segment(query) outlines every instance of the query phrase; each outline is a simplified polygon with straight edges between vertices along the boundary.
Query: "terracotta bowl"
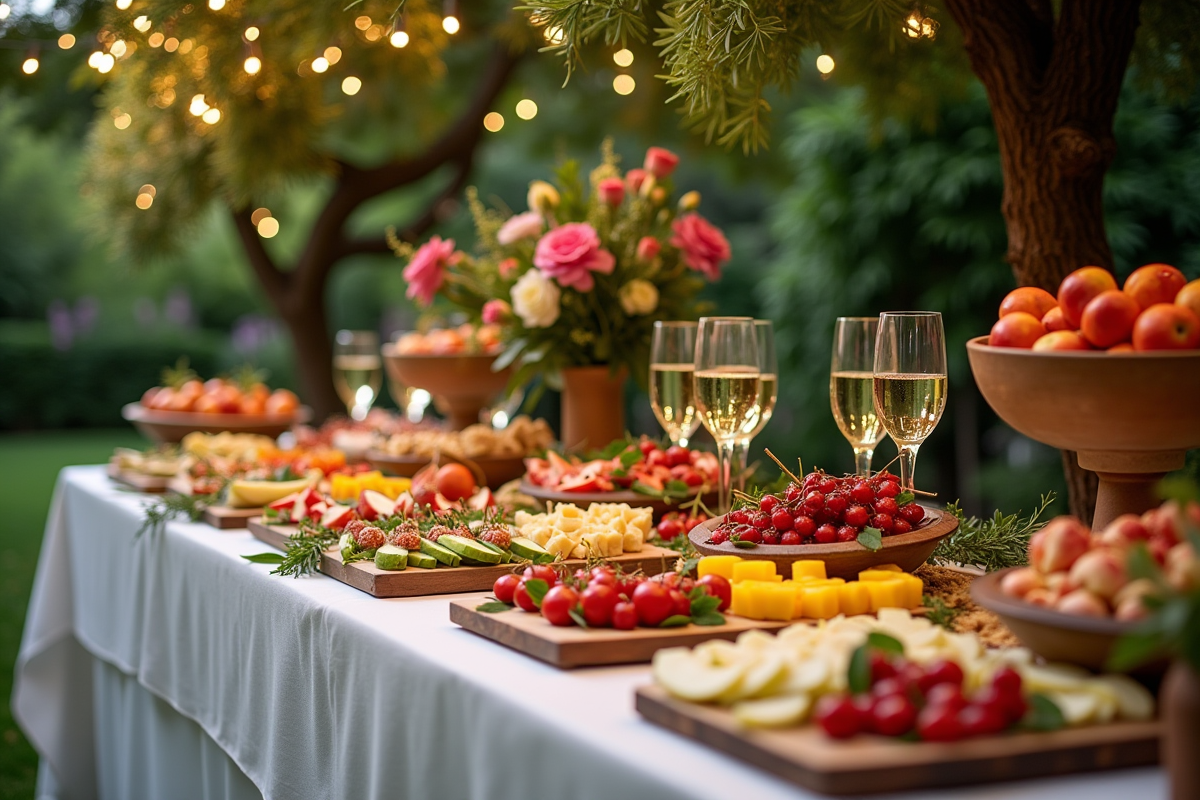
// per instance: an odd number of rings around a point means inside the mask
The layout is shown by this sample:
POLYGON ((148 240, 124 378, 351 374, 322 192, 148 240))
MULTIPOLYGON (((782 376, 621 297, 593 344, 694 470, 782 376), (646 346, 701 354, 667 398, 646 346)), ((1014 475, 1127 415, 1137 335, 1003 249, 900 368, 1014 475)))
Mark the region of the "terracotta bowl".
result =
MULTIPOLYGON (((480 458, 464 460, 469 467, 477 467, 484 477, 487 486, 495 489, 510 481, 521 477, 525 473, 524 459, 520 457, 514 458, 480 458)), ((385 472, 403 477, 412 477, 423 467, 432 462, 431 457, 407 455, 394 455, 378 450, 369 450, 366 455, 366 459, 372 466, 385 472)))
MULTIPOLYGON (((653 509, 656 521, 667 512, 679 509, 682 503, 690 502, 691 498, 670 503, 628 490, 621 491, 588 493, 576 492, 563 492, 551 490, 533 484, 526 480, 520 484, 519 491, 543 503, 572 503, 581 508, 586 508, 595 503, 625 503, 635 508, 646 507, 653 509)), ((705 504, 711 507, 716 504, 716 495, 713 493, 704 497, 705 504)))
POLYGON ((856 542, 786 546, 778 545, 765 545, 744 549, 727 542, 719 545, 705 544, 707 539, 725 517, 718 517, 695 527, 689 534, 691 542, 698 552, 704 555, 735 555, 752 560, 770 560, 776 563, 778 572, 786 577, 790 575, 792 562, 802 559, 815 559, 825 561, 827 577, 840 577, 848 580, 856 578, 859 572, 883 564, 895 564, 907 572, 913 572, 928 560, 939 542, 954 532, 959 524, 953 515, 926 507, 926 517, 921 527, 911 532, 883 538, 883 547, 878 551, 872 552, 856 542))
POLYGON ((1200 350, 1110 354, 1103 352, 1045 352, 988 346, 986 335, 967 342, 968 355, 977 386, 992 409, 1008 424, 1026 436, 1056 448, 1077 451, 1080 466, 1099 473, 1100 483, 1093 527, 1100 528, 1122 513, 1140 513, 1159 504, 1153 485, 1167 472, 1184 467, 1186 451, 1200 445, 1200 350))
MULTIPOLYGON (((1137 623, 1068 614, 1029 603, 1001 593, 1000 584, 1005 574, 1012 570, 1001 570, 978 578, 971 584, 971 594, 976 603, 995 613, 1026 647, 1046 660, 1073 664, 1097 671, 1106 671, 1106 661, 1117 640, 1137 627, 1137 623)), ((1139 674, 1161 674, 1166 665, 1159 663, 1135 670, 1139 674)))
POLYGON ((191 432, 214 433, 224 432, 258 434, 275 437, 290 429, 293 425, 307 422, 311 417, 311 410, 303 405, 292 415, 209 414, 205 413, 165 411, 149 409, 136 402, 127 404, 122 409, 122 417, 129 421, 144 435, 155 442, 172 443, 179 442, 191 432))
POLYGON ((507 385, 511 374, 511 368, 493 372, 494 355, 400 355, 392 342, 381 347, 384 364, 391 379, 408 387, 424 389, 432 394, 437 410, 446 416, 450 427, 458 431, 480 421, 479 415, 507 385))

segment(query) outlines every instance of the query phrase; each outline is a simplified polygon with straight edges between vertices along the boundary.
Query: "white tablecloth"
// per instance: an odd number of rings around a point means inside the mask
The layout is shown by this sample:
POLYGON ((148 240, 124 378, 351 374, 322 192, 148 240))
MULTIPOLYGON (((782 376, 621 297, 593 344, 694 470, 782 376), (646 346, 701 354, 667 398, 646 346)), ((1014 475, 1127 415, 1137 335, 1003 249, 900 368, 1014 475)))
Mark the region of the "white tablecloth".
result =
MULTIPOLYGON (((45 762, 62 798, 150 796, 173 782, 228 781, 237 795, 241 771, 267 798, 662 798, 776 798, 808 795, 755 769, 644 722, 633 709, 633 688, 650 680, 645 665, 562 672, 464 631, 449 623, 447 597, 379 600, 321 575, 297 580, 267 575, 272 567, 247 563, 239 556, 268 549, 244 531, 218 531, 201 524, 172 523, 162 536, 135 538, 142 498, 114 488, 97 466, 63 470, 51 509, 17 667, 13 712, 45 762), (231 759, 231 765, 178 765, 180 748, 157 754, 135 735, 126 742, 111 718, 145 701, 123 700, 122 675, 198 726, 231 759), (147 776, 113 779, 113 771, 143 770, 147 776)), ((1009 798, 1059 800, 1164 796, 1165 781, 1158 769, 1138 769, 1067 778, 906 795, 910 797, 1009 798)), ((214 760, 212 747, 192 745, 195 760, 214 760)), ((163 714, 142 710, 151 722, 163 714)))

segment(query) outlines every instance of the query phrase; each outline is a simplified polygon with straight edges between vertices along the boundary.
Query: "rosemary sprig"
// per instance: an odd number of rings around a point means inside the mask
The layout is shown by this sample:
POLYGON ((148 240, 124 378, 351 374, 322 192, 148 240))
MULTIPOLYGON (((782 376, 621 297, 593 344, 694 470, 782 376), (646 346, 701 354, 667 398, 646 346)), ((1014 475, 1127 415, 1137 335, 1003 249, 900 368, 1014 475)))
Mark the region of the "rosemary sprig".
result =
POLYGON ((1027 550, 1030 537, 1046 523, 1040 519, 1056 496, 1054 492, 1048 492, 1041 497, 1040 504, 1029 517, 1021 517, 1019 513, 1004 515, 998 509, 990 519, 966 518, 957 501, 946 505, 946 510, 959 520, 959 529, 939 544, 932 557, 934 563, 942 565, 950 564, 979 567, 989 572, 1005 568, 1027 564, 1027 550))
POLYGON ((282 562, 270 574, 289 575, 296 578, 319 571, 321 555, 324 551, 338 542, 340 536, 337 532, 312 524, 302 523, 298 531, 290 536, 282 562))
POLYGON ((948 605, 941 597, 927 595, 922 598, 922 604, 929 609, 928 618, 931 622, 953 632, 953 621, 963 611, 957 607, 948 605))
POLYGON ((182 517, 194 522, 200 520, 206 510, 218 500, 222 493, 221 491, 210 494, 187 495, 176 493, 167 493, 144 506, 143 522, 135 534, 136 540, 146 533, 157 535, 161 533, 167 522, 182 517))

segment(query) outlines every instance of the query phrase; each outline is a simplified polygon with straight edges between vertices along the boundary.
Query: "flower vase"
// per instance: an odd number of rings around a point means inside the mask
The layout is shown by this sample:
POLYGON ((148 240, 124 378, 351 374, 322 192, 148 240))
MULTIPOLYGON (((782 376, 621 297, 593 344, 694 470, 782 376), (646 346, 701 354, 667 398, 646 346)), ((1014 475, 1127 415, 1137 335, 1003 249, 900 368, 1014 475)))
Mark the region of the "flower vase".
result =
POLYGON ((623 367, 613 374, 607 364, 562 369, 563 387, 561 401, 561 442, 566 448, 574 450, 598 449, 625 435, 624 402, 624 386, 629 374, 623 367))
POLYGON ((1165 733, 1162 740, 1163 760, 1168 772, 1171 784, 1170 797, 1174 800, 1192 800, 1200 796, 1200 762, 1196 757, 1200 750, 1200 673, 1183 659, 1176 659, 1169 669, 1160 693, 1160 705, 1165 721, 1165 733))

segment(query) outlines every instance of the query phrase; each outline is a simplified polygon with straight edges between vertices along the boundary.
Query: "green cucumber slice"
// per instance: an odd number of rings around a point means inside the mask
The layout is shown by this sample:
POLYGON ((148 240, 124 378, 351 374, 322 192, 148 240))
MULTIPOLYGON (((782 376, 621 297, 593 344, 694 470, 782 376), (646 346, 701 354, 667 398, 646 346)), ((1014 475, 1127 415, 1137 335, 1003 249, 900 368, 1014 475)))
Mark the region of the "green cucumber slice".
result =
POLYGON ((375 567, 384 570, 404 570, 408 565, 409 551, 391 544, 384 544, 377 549, 374 558, 375 567))
POLYGON ((426 569, 435 569, 439 561, 432 556, 422 552, 410 551, 407 557, 407 566, 426 569))
POLYGON ((435 542, 422 538, 420 545, 421 552, 433 557, 439 562, 450 567, 456 567, 460 565, 461 561, 461 556, 455 552, 435 542))
POLYGON ((486 547, 481 546, 479 542, 455 535, 446 534, 439 537, 437 544, 442 545, 465 558, 491 565, 499 564, 501 560, 500 554, 486 547))

